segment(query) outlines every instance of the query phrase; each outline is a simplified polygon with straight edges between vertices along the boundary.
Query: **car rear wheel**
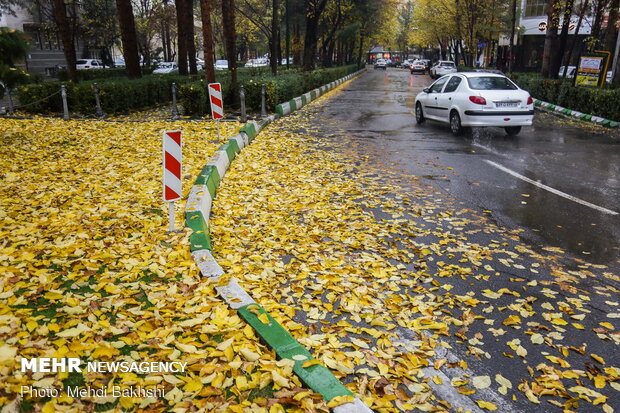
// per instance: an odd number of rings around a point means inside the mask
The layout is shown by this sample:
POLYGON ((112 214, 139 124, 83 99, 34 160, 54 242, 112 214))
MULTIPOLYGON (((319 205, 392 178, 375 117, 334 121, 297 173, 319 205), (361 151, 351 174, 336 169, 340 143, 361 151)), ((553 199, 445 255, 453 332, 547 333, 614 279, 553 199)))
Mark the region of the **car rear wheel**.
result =
POLYGON ((463 130, 463 128, 461 124, 461 120, 459 114, 454 109, 450 114, 450 127, 451 131, 454 136, 458 136, 462 134, 463 130))
POLYGON ((417 104, 416 102, 415 115, 417 124, 421 124, 425 122, 425 118, 423 112, 421 104, 418 102, 417 104))
POLYGON ((515 136, 519 134, 521 130, 522 127, 520 126, 513 126, 511 127, 505 127, 505 130, 508 136, 515 136))

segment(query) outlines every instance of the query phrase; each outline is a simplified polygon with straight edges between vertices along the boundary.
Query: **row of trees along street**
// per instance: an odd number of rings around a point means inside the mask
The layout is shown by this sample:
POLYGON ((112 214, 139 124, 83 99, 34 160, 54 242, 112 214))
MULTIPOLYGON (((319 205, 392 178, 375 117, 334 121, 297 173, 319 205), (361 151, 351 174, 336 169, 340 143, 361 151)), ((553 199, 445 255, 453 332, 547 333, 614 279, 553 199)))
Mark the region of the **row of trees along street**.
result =
POLYGON ((33 15, 38 15, 46 28, 59 34, 65 56, 69 81, 78 82, 76 67, 76 41, 81 37, 91 49, 98 49, 105 64, 111 62, 111 49, 118 44, 123 54, 128 78, 141 78, 141 59, 148 65, 155 56, 166 61, 178 61, 180 75, 197 74, 196 51, 201 47, 204 52, 205 77, 209 81, 215 81, 214 60, 215 55, 228 59, 233 84, 236 88, 237 58, 259 57, 269 52, 272 73, 277 74, 278 63, 287 56, 306 70, 311 70, 319 63, 326 67, 362 61, 367 47, 375 43, 388 43, 390 39, 390 26, 395 23, 399 4, 396 0, 175 0, 49 0, 0 0, 0 12, 11 13, 17 6, 30 10, 33 15))
MULTIPOLYGON (((0 0, 0 12, 11 13, 18 5, 38 16, 46 30, 59 33, 65 56, 69 79, 77 83, 76 62, 76 38, 84 39, 88 48, 99 50, 103 61, 111 62, 111 50, 116 45, 120 46, 125 60, 127 75, 131 78, 141 77, 141 58, 147 66, 156 57, 165 61, 178 61, 180 75, 197 74, 196 52, 202 47, 204 54, 205 79, 215 81, 214 60, 215 55, 228 59, 233 84, 236 89, 237 60, 269 54, 271 71, 276 75, 281 58, 290 57, 307 71, 319 64, 325 67, 363 61, 367 49, 373 45, 384 45, 389 50, 439 50, 440 58, 452 58, 473 67, 481 54, 493 58, 501 35, 511 39, 510 55, 515 57, 512 41, 520 31, 519 20, 521 3, 513 0, 420 0, 403 2, 398 0, 216 0, 53 0, 0 0)), ((618 33, 617 20, 620 0, 546 0, 547 30, 541 74, 546 77, 557 77, 560 66, 576 55, 577 42, 569 41, 569 16, 578 16, 576 31, 580 30, 586 15, 592 22, 592 33, 587 39, 588 50, 607 50, 614 54, 618 33)), ((616 83, 620 76, 616 69, 616 83)))
MULTIPOLYGON (((453 57, 457 62, 463 60, 467 66, 473 66, 482 52, 489 59, 495 55, 501 35, 507 37, 510 43, 510 55, 515 56, 514 49, 515 35, 524 30, 519 25, 519 17, 522 11, 520 1, 512 0, 418 0, 414 3, 409 2, 401 8, 399 18, 401 31, 397 38, 397 45, 400 50, 411 44, 439 49, 441 58, 453 57), (486 46, 480 48, 480 43, 486 46)), ((592 29, 586 40, 588 51, 600 50, 609 51, 614 57, 618 36, 618 11, 620 7, 620 0, 548 0, 544 8, 547 18, 542 68, 541 72, 544 77, 557 78, 560 67, 575 59, 580 42, 573 40, 578 36, 569 36, 570 25, 574 24, 575 34, 583 33, 587 17, 592 29)), ((620 83, 620 72, 616 63, 616 76, 613 83, 620 83)))

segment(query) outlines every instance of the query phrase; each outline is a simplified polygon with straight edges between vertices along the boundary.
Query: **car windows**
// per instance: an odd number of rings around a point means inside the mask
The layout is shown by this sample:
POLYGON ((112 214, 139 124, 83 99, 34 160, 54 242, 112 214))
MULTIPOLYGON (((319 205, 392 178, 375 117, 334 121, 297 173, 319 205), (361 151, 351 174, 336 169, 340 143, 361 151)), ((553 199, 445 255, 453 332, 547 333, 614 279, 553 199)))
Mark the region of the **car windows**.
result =
POLYGON ((474 77, 468 78, 469 88, 477 90, 515 90, 519 88, 507 78, 503 77, 495 77, 474 77))
POLYGON ((460 84, 462 79, 458 76, 452 76, 448 82, 445 88, 444 93, 454 92, 457 89, 460 84))
POLYGON ((440 93, 445 83, 447 82, 448 78, 446 77, 444 78, 442 78, 437 81, 431 86, 430 90, 431 94, 433 92, 440 93))
POLYGON ((76 64, 81 65, 87 64, 89 62, 85 60, 78 60, 77 59, 76 64))

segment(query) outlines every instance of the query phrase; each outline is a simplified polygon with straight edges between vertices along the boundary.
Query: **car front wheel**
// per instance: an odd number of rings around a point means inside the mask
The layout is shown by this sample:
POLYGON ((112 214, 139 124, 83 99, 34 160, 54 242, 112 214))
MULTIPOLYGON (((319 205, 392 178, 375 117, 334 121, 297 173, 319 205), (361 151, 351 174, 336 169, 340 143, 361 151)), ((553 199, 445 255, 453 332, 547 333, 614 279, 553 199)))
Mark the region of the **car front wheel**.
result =
POLYGON ((461 120, 459 114, 455 110, 451 112, 450 117, 450 127, 451 131, 454 136, 458 136, 462 134, 463 130, 463 128, 461 124, 461 120))
POLYGON ((514 126, 510 127, 505 127, 505 130, 508 136, 515 136, 519 134, 521 130, 521 126, 514 126))
POLYGON ((415 115, 417 124, 421 124, 425 122, 425 118, 423 112, 421 104, 418 102, 417 104, 416 102, 415 115))

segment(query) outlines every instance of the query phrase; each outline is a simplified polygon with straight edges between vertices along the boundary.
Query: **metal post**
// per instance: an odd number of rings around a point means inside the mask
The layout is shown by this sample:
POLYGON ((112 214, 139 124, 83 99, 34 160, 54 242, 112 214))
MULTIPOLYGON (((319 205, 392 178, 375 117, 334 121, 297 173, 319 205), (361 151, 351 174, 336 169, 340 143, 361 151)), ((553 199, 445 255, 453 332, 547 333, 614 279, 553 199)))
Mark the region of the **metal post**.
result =
POLYGON ((69 119, 69 112, 67 100, 67 96, 66 87, 65 85, 61 85, 61 94, 63 105, 63 119, 66 121, 70 120, 69 119))
POLYGON ((12 98, 12 89, 8 87, 7 92, 9 101, 8 112, 9 115, 13 115, 14 113, 14 106, 12 98))
POLYGON ((243 85, 240 85, 240 96, 241 116, 241 122, 243 123, 247 122, 247 118, 245 102, 245 90, 243 85))
POLYGON ((99 89, 97 85, 97 83, 93 83, 92 87, 95 95, 96 109, 95 117, 99 118, 103 118, 105 117, 105 113, 103 111, 101 107, 100 100, 99 89))
POLYGON ((170 201, 172 202, 169 202, 169 232, 173 232, 175 231, 174 224, 175 217, 174 210, 174 201, 170 201))
POLYGON ((221 141, 220 123, 220 120, 218 119, 216 120, 217 130, 218 142, 221 141))
POLYGON ((266 86, 263 82, 261 89, 261 117, 265 117, 267 116, 266 107, 266 86))
POLYGON ((285 15, 286 15, 285 19, 286 23, 285 28, 285 39, 286 61, 286 65, 287 69, 289 69, 290 55, 290 39, 289 16, 289 0, 285 0, 285 15))
POLYGON ((176 84, 174 81, 172 84, 172 119, 174 120, 179 119, 179 112, 177 106, 177 98, 176 93, 177 89, 176 84))

